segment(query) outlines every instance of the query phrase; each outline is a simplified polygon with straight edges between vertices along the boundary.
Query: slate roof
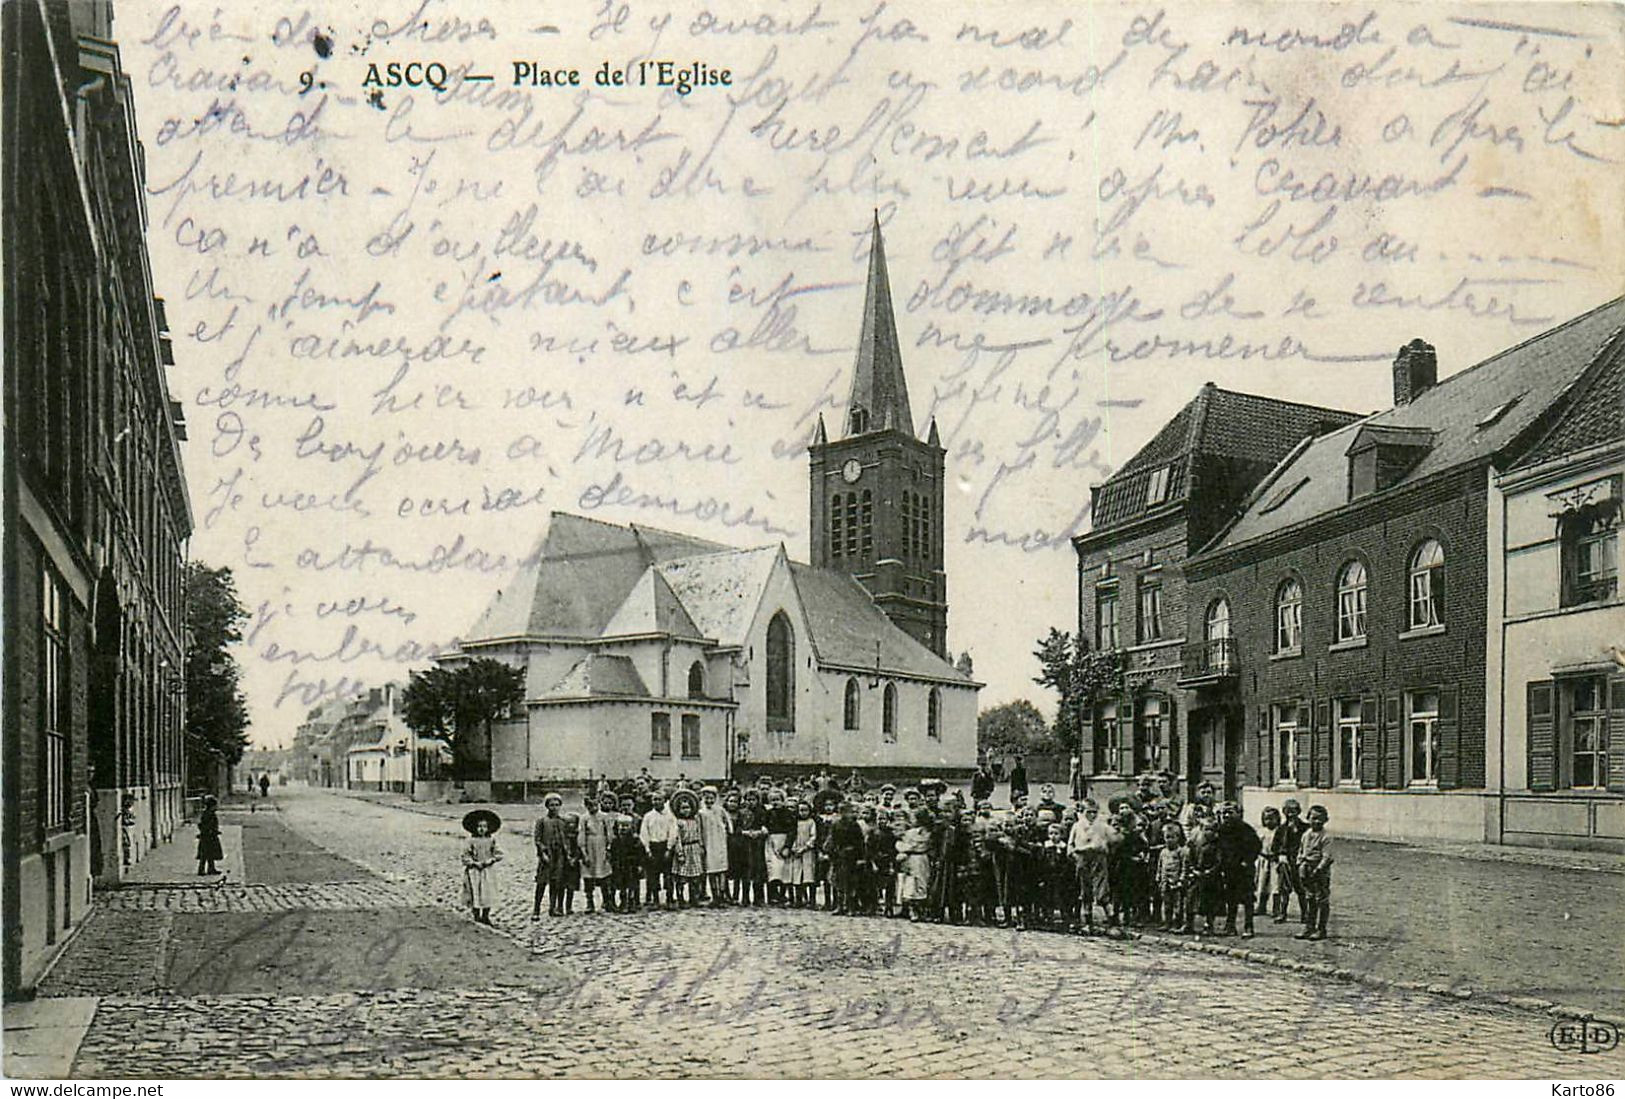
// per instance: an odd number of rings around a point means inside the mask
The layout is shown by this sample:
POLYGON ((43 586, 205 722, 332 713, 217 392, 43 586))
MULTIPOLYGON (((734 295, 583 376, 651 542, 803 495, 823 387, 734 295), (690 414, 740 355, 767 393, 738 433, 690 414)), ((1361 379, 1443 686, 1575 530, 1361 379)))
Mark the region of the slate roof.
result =
POLYGON ((1261 476, 1304 437, 1359 419, 1356 413, 1231 391, 1207 383, 1158 433, 1101 486, 1094 503, 1092 530, 1103 530, 1131 520, 1148 509, 1187 500, 1191 489, 1190 462, 1195 457, 1231 460, 1233 471, 1251 464, 1258 469, 1254 476, 1261 476), (1146 478, 1153 470, 1167 466, 1170 471, 1166 496, 1157 504, 1147 505, 1146 478))
POLYGON ((1404 428, 1403 436, 1415 439, 1418 429, 1432 433, 1432 446, 1397 482, 1361 502, 1466 464, 1495 457, 1526 440, 1590 366, 1611 348, 1617 356, 1625 318, 1625 297, 1599 307, 1444 379, 1411 401, 1315 439, 1285 461, 1258 488, 1245 512, 1203 552, 1241 545, 1348 505, 1348 451, 1360 433, 1404 428), (1280 486, 1299 486, 1284 500, 1277 502, 1280 486))
POLYGON ((728 548, 719 544, 653 528, 609 523, 554 511, 544 538, 507 583, 498 591, 467 634, 472 640, 519 636, 600 637, 636 587, 651 564, 693 554, 714 552, 728 548))
POLYGON ((869 415, 868 431, 878 431, 889 427, 914 436, 914 427, 901 356, 880 227, 877 215, 873 227, 864 307, 848 407, 863 407, 869 415))
POLYGON ((779 551, 776 545, 680 558, 659 566, 660 572, 689 611, 703 636, 729 646, 742 645, 779 551))
MULTIPOLYGON (((787 560, 781 544, 741 550, 646 527, 627 527, 556 512, 537 551, 498 592, 465 637, 468 643, 527 636, 599 640, 653 633, 708 640, 722 646, 743 646, 778 561, 784 558, 810 630, 812 650, 822 662, 875 668, 877 643, 882 671, 967 684, 973 682, 893 624, 859 583, 848 576, 787 560)), ((647 696, 647 690, 628 659, 602 651, 577 663, 544 697, 647 696)))
POLYGON ((649 697, 649 690, 629 657, 614 654, 594 653, 577 662, 558 682, 539 697, 546 698, 628 697, 643 698, 649 697))
POLYGON ((808 621, 815 651, 820 662, 870 669, 878 664, 882 670, 970 684, 972 680, 930 651, 905 632, 893 625, 872 599, 866 589, 848 575, 790 561, 791 574, 808 621))
POLYGON ((1616 343, 1601 367, 1576 393, 1573 405, 1564 411, 1548 431, 1518 464, 1518 468, 1530 467, 1625 438, 1625 346, 1616 343))

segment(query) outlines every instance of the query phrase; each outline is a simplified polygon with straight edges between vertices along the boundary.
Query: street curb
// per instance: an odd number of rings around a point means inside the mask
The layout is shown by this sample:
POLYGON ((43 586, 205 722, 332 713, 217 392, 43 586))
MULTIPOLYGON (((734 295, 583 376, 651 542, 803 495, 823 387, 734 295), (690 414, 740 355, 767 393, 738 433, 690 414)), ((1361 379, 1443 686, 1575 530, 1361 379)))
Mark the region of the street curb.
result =
POLYGON ((1288 971, 1321 976, 1378 990, 1428 994, 1457 1002, 1473 1002, 1556 1018, 1587 1022, 1600 1019, 1593 1011, 1536 997, 1502 994, 1479 996, 1470 987, 1454 987, 1422 981, 1391 979, 1338 967, 1330 963, 1298 958, 1257 949, 1227 946, 1220 943, 1170 937, 1155 933, 1137 932, 1137 940, 1165 949, 1220 956, 1288 971))

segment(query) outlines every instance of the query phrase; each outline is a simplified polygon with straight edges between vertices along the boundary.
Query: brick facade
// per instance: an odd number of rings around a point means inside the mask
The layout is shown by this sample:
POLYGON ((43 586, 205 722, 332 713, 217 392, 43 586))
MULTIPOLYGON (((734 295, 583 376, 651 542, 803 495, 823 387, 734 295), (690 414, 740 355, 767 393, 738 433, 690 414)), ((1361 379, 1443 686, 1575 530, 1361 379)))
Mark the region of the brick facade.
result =
POLYGON ((171 359, 161 304, 154 296, 144 252, 143 159, 135 138, 129 80, 120 67, 106 3, 0 5, 5 75, 4 271, 5 447, 4 992, 23 995, 90 906, 92 877, 117 880, 124 865, 171 832, 181 812, 184 637, 183 548, 193 523, 177 447, 185 431, 163 373, 171 359), (59 676, 56 712, 46 715, 47 681, 59 676))
POLYGON ((1354 787, 1393 789, 1410 788, 1404 742, 1407 693, 1430 691, 1441 693, 1436 774, 1437 789, 1482 788, 1485 783, 1485 608, 1486 468, 1476 464, 1383 499, 1381 505, 1349 509, 1259 543, 1204 558, 1186 568, 1190 606, 1203 609, 1219 598, 1227 599, 1240 667, 1236 695, 1246 722, 1241 752, 1247 785, 1266 788, 1284 783, 1271 707, 1304 705, 1309 719, 1308 738, 1299 732, 1296 786, 1329 788, 1345 777, 1334 773, 1336 701, 1362 702, 1362 774, 1345 780, 1354 787), (1430 537, 1444 548, 1443 629, 1408 630, 1409 566, 1415 548, 1430 537), (1366 568, 1365 638, 1341 643, 1335 640, 1339 574, 1354 559, 1366 568), (1276 595, 1289 577, 1302 589, 1302 644, 1296 656, 1276 653, 1276 595))

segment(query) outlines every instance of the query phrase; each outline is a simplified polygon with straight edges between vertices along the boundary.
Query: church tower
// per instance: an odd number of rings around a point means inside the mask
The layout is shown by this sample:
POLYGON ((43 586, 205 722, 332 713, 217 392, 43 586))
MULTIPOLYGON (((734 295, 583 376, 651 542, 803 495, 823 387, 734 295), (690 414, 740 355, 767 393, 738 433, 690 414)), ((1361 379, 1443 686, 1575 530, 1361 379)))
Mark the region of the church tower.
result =
POLYGON ((845 421, 831 439, 821 416, 810 452, 810 534, 813 565, 850 574, 864 586, 891 621, 936 654, 946 658, 947 603, 943 548, 945 450, 940 444, 934 419, 924 442, 916 436, 901 358, 878 217, 873 225, 865 303, 845 421))

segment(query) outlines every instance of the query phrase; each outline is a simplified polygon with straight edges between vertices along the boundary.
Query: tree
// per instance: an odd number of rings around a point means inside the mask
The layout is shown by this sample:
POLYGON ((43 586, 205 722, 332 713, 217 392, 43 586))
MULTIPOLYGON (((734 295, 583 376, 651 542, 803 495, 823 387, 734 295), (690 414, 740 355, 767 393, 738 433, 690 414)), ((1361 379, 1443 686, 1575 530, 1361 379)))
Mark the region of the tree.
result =
POLYGON ((477 658, 453 667, 438 666, 412 674, 402 696, 402 718, 415 734, 449 739, 454 755, 454 772, 460 780, 490 778, 491 723, 524 699, 524 671, 490 658, 477 658))
POLYGON ((1084 734, 1090 727, 1090 715, 1099 702, 1109 697, 1122 695, 1126 688, 1124 659, 1120 652, 1091 652, 1086 640, 1052 628, 1034 653, 1042 672, 1033 681, 1056 691, 1059 697, 1054 733, 1071 750, 1081 753, 1091 745, 1084 734))
POLYGON ((242 640, 241 626, 248 616, 235 591, 234 580, 230 568, 212 569, 199 562, 188 562, 185 573, 188 644, 185 665, 186 692, 186 728, 189 738, 203 751, 217 754, 228 767, 239 762, 247 745, 249 720, 237 663, 229 648, 242 640))
POLYGON ((1057 747, 1048 724, 1036 706, 1028 700, 1021 699, 999 705, 981 713, 978 722, 978 754, 991 756, 1009 754, 1042 754, 1052 751, 1057 747))

